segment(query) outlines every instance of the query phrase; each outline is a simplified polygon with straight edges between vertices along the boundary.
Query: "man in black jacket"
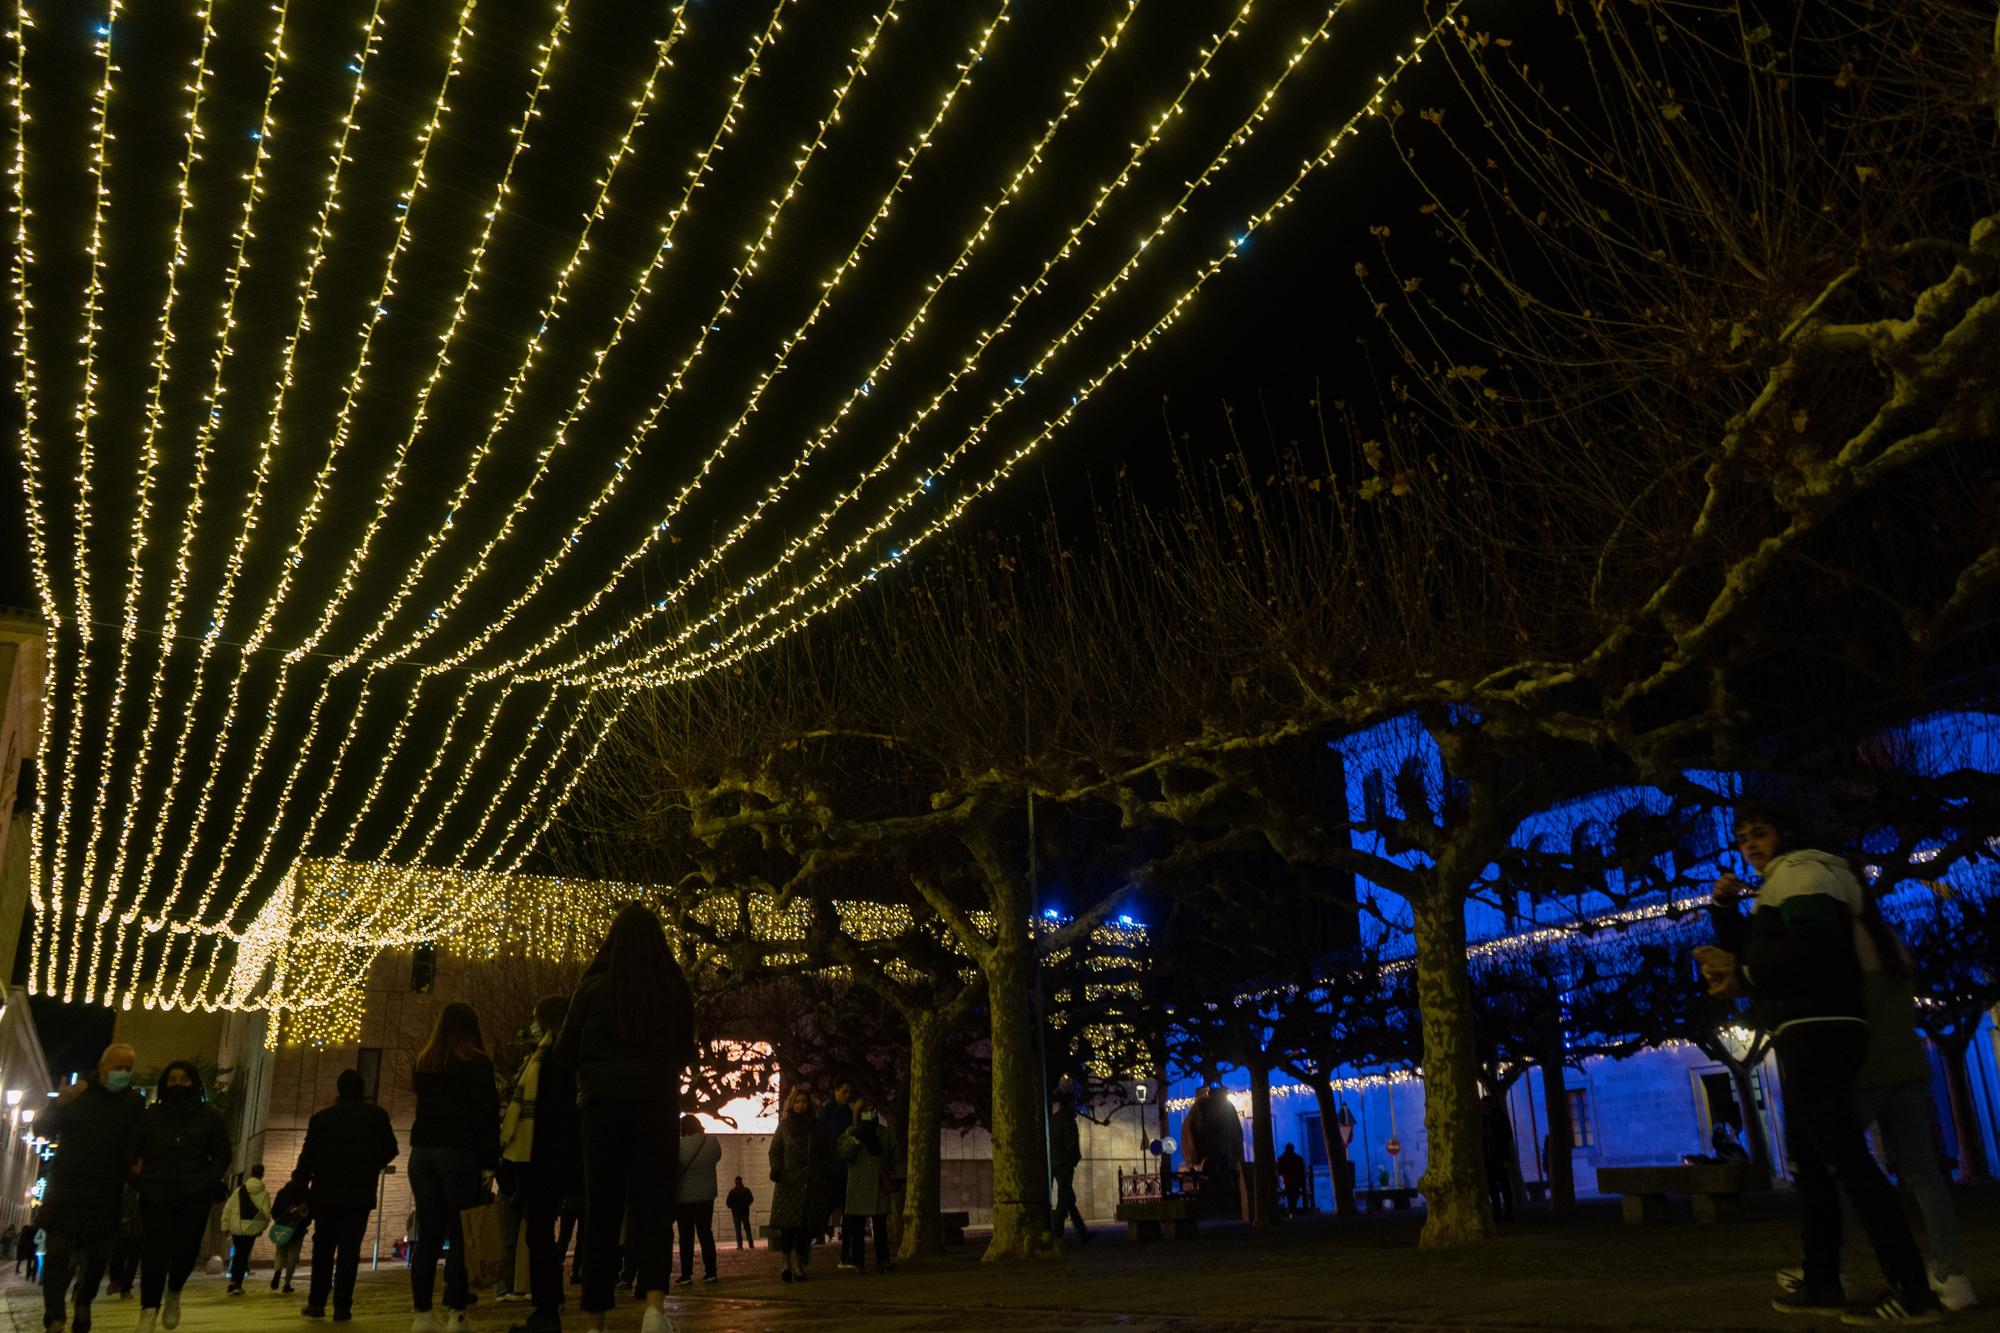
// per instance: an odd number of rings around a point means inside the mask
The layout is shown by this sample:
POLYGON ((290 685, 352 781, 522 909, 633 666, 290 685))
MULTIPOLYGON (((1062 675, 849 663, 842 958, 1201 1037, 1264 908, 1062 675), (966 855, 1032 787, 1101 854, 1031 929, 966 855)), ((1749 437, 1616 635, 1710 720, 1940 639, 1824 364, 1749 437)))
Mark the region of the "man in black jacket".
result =
POLYGON ((1849 1324, 1929 1324, 1939 1321, 1937 1300, 1896 1192, 1872 1156, 1854 1110, 1854 1078, 1866 1054, 1869 1036, 1855 934, 1863 900, 1861 887, 1844 860, 1829 853, 1784 845, 1785 821, 1773 812, 1747 805, 1737 810, 1737 847, 1762 880, 1747 921, 1733 906, 1744 887, 1728 874, 1716 886, 1713 918, 1719 943, 1693 951, 1712 996, 1750 995, 1763 1024, 1771 1028, 1782 1079, 1786 1128, 1800 1210, 1805 1281, 1799 1290, 1779 1292, 1772 1305, 1783 1313, 1844 1315, 1849 1324), (1847 1314, 1840 1275, 1841 1191, 1845 1191, 1893 1288, 1864 1314, 1847 1314))
POLYGON ((336 1102, 312 1115, 292 1183, 305 1187, 313 1222, 313 1250, 307 1303, 302 1312, 307 1318, 323 1318, 330 1293, 336 1322, 349 1319, 361 1248, 383 1168, 397 1157, 399 1148, 387 1111, 364 1099, 365 1085, 359 1072, 350 1068, 338 1075, 336 1102))
POLYGON ((51 1333, 68 1331, 66 1301, 72 1277, 76 1283, 75 1333, 84 1333, 91 1327, 91 1303, 104 1276, 118 1227, 125 1185, 131 1174, 135 1136, 143 1101, 131 1083, 136 1054, 131 1046, 119 1042, 104 1050, 93 1078, 68 1085, 35 1128, 56 1142, 56 1153, 48 1168, 40 1223, 47 1233, 43 1272, 44 1328, 51 1333))

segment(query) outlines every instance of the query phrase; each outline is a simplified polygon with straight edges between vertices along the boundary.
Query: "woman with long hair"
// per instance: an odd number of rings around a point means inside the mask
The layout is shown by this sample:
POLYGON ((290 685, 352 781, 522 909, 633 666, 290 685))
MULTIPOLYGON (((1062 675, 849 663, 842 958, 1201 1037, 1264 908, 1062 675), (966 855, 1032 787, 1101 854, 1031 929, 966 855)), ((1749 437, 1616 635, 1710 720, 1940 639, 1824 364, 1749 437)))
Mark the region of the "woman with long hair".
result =
POLYGON ((693 998, 656 914, 636 901, 621 908, 574 995, 554 1052, 563 1067, 575 1073, 586 1197, 582 1247, 583 1309, 589 1328, 602 1331, 619 1277, 621 1229, 632 1201, 630 1244, 636 1257, 637 1285, 647 1303, 641 1333, 671 1333, 663 1304, 671 1273, 671 1208, 679 1162, 680 1087, 693 1050, 693 998))
POLYGON ((778 1230, 786 1264, 781 1276, 784 1282, 806 1281, 810 1245, 824 1218, 826 1206, 824 1182, 833 1150, 813 1112, 810 1092, 803 1086, 796 1086, 785 1095, 785 1112, 778 1130, 772 1136, 769 1152, 770 1176, 774 1184, 769 1225, 778 1230))
POLYGON ((233 1152, 222 1114, 207 1101, 200 1071, 188 1061, 174 1061, 163 1067, 157 1097, 140 1117, 134 1149, 141 1227, 140 1333, 150 1333, 158 1319, 170 1330, 179 1323, 180 1294, 200 1255, 211 1211, 233 1152))
POLYGON ((416 1206, 416 1232, 412 1249, 413 1333, 465 1329, 468 1287, 460 1213, 479 1204, 500 1159, 500 1112, 495 1069, 485 1047, 477 1014, 469 1003, 451 1002, 440 1011, 429 1040, 417 1056, 414 1075, 415 1114, 410 1134, 409 1183, 416 1206), (438 1258, 443 1250, 445 1263, 444 1320, 440 1324, 432 1310, 438 1258))

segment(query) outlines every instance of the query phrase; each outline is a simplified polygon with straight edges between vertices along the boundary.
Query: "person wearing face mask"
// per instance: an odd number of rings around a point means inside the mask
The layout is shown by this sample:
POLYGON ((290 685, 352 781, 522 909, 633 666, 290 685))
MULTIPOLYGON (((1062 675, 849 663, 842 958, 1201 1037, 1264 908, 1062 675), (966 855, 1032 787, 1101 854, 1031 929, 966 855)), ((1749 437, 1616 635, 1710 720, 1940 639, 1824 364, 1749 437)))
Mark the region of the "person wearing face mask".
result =
POLYGON ((555 1055, 555 1039, 568 1013, 568 996, 550 994, 537 1002, 529 1031, 536 1044, 523 1061, 512 1086, 502 1126, 502 1159, 498 1178, 510 1221, 508 1276, 514 1274, 513 1244, 524 1238, 527 1246, 528 1291, 512 1290, 514 1298, 532 1300, 534 1309, 525 1323, 513 1327, 533 1333, 559 1329, 563 1296, 562 1251, 557 1242, 557 1223, 564 1199, 575 1192, 578 1174, 575 1076, 555 1055))
POLYGON ((154 1102, 138 1119, 135 1152, 141 1222, 140 1333, 150 1333, 156 1320, 168 1330, 179 1325, 181 1292, 198 1259, 208 1219, 232 1151, 222 1114, 207 1102, 203 1082, 196 1066, 179 1060, 164 1066, 154 1102))
POLYGON ((91 1325, 91 1303, 103 1279, 117 1233, 124 1187, 131 1173, 138 1122, 144 1103, 131 1081, 137 1055, 129 1044, 115 1043, 104 1050, 93 1077, 69 1084, 34 1128, 56 1143, 55 1155, 48 1167, 40 1222, 47 1235, 43 1266, 44 1333, 71 1333, 67 1304, 72 1278, 76 1288, 74 1333, 84 1333, 91 1325))

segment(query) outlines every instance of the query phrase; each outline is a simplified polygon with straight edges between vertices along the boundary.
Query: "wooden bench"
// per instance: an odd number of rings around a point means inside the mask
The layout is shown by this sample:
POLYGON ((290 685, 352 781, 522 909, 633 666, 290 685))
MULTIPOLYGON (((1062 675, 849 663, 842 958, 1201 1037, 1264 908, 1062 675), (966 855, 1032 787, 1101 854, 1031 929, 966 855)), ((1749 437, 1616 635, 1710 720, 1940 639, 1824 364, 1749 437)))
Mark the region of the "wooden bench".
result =
POLYGON ((1691 1198, 1695 1222, 1705 1224, 1741 1219, 1741 1194, 1770 1187, 1768 1172, 1749 1163, 1709 1163, 1699 1164, 1599 1168, 1596 1181, 1601 1192, 1621 1194, 1623 1218, 1629 1224, 1659 1223, 1669 1219, 1668 1195, 1686 1195, 1691 1198))
POLYGON ((1214 1203, 1193 1194, 1174 1194, 1156 1198, 1138 1198, 1121 1201, 1116 1208, 1116 1219, 1126 1224, 1129 1237, 1135 1242, 1194 1239, 1197 1235, 1199 1220, 1222 1215, 1214 1203))
POLYGON ((1369 1212, 1382 1212, 1385 1206, 1391 1206, 1400 1211, 1409 1209, 1421 1192, 1415 1188, 1372 1188, 1356 1190, 1355 1197, 1363 1201, 1369 1212))

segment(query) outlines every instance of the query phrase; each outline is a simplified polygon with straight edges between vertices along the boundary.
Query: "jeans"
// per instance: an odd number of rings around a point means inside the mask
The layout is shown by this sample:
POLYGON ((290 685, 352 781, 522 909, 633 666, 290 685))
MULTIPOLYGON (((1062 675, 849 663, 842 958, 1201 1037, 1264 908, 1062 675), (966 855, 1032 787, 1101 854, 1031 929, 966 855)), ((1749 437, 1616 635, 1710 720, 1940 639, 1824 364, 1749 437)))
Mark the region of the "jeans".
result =
POLYGON ((141 1209, 143 1228, 141 1243, 140 1302, 142 1310, 159 1308, 165 1291, 180 1292, 198 1261, 213 1204, 208 1198, 194 1197, 142 1198, 141 1209))
POLYGON ((1068 1170, 1058 1169, 1055 1173, 1057 1197, 1051 1214, 1050 1229, 1053 1235, 1060 1239, 1069 1220, 1073 1218, 1079 1238, 1088 1235, 1087 1227, 1078 1207, 1074 1188, 1073 1167, 1068 1170))
POLYGON ((734 1231, 734 1239, 737 1248, 745 1248, 746 1241, 751 1249, 755 1247, 755 1233, 751 1225, 748 1209, 739 1212, 732 1210, 731 1214, 734 1231))
POLYGON ((75 1280, 76 1300, 72 1328, 79 1333, 91 1327, 90 1307, 106 1272, 117 1231, 115 1219, 101 1224, 66 1225, 61 1223, 45 1223, 46 1241, 42 1262, 44 1326, 65 1319, 65 1305, 72 1276, 75 1280))
POLYGON ((467 1304, 468 1287, 460 1213, 481 1203, 481 1183, 475 1155, 470 1148, 412 1147, 409 1158, 408 1181, 416 1204, 417 1233, 413 1241, 411 1274, 413 1309, 420 1314, 432 1308, 440 1252, 444 1255, 444 1303, 448 1310, 463 1310, 467 1304))
POLYGON ((1857 1117, 1862 1125, 1876 1124, 1899 1183, 1908 1187, 1915 1196, 1930 1242, 1932 1268, 1940 1279, 1965 1273, 1963 1242, 1955 1209, 1933 1138, 1930 1095, 1925 1082, 1917 1081, 1886 1088, 1857 1089, 1855 1096, 1857 1117))
POLYGON ((714 1277, 716 1273, 716 1242, 713 1227, 713 1199, 691 1202, 677 1202, 674 1207, 680 1259, 680 1276, 684 1279, 691 1278, 695 1243, 699 1240, 702 1254, 705 1276, 714 1277))
POLYGON ((1844 1191, 1869 1238, 1881 1268, 1898 1292, 1921 1308, 1931 1308, 1928 1276, 1896 1193, 1870 1153, 1855 1108, 1853 1080, 1865 1054, 1869 1029, 1861 1022, 1825 1021, 1794 1026, 1780 1033, 1774 1041, 1782 1078, 1786 1131, 1800 1208, 1805 1281, 1815 1291, 1840 1292, 1841 1196, 1844 1191))
POLYGON ((841 1231, 841 1262, 860 1267, 864 1266, 868 1228, 872 1225, 878 1267, 888 1267, 889 1261, 887 1214, 867 1215, 845 1212, 843 1216, 841 1231))
POLYGON ((628 1242, 639 1292, 666 1291, 671 1276, 671 1214, 660 1200, 671 1191, 672 1173, 678 1170, 678 1122, 668 1109, 649 1103, 596 1101, 580 1110, 586 1199, 583 1246, 583 1312, 600 1313, 610 1311, 621 1264, 620 1232, 627 1220, 628 1200, 633 1204, 628 1242))
POLYGON ((253 1235, 242 1235, 232 1234, 229 1267, 229 1280, 231 1289, 239 1289, 243 1286, 249 1270, 251 1254, 257 1237, 253 1235))
POLYGON ((370 1209, 365 1207, 322 1207, 313 1220, 313 1246, 307 1305, 315 1310, 325 1310, 330 1296, 334 1313, 341 1314, 351 1310, 362 1242, 365 1238, 370 1209))

